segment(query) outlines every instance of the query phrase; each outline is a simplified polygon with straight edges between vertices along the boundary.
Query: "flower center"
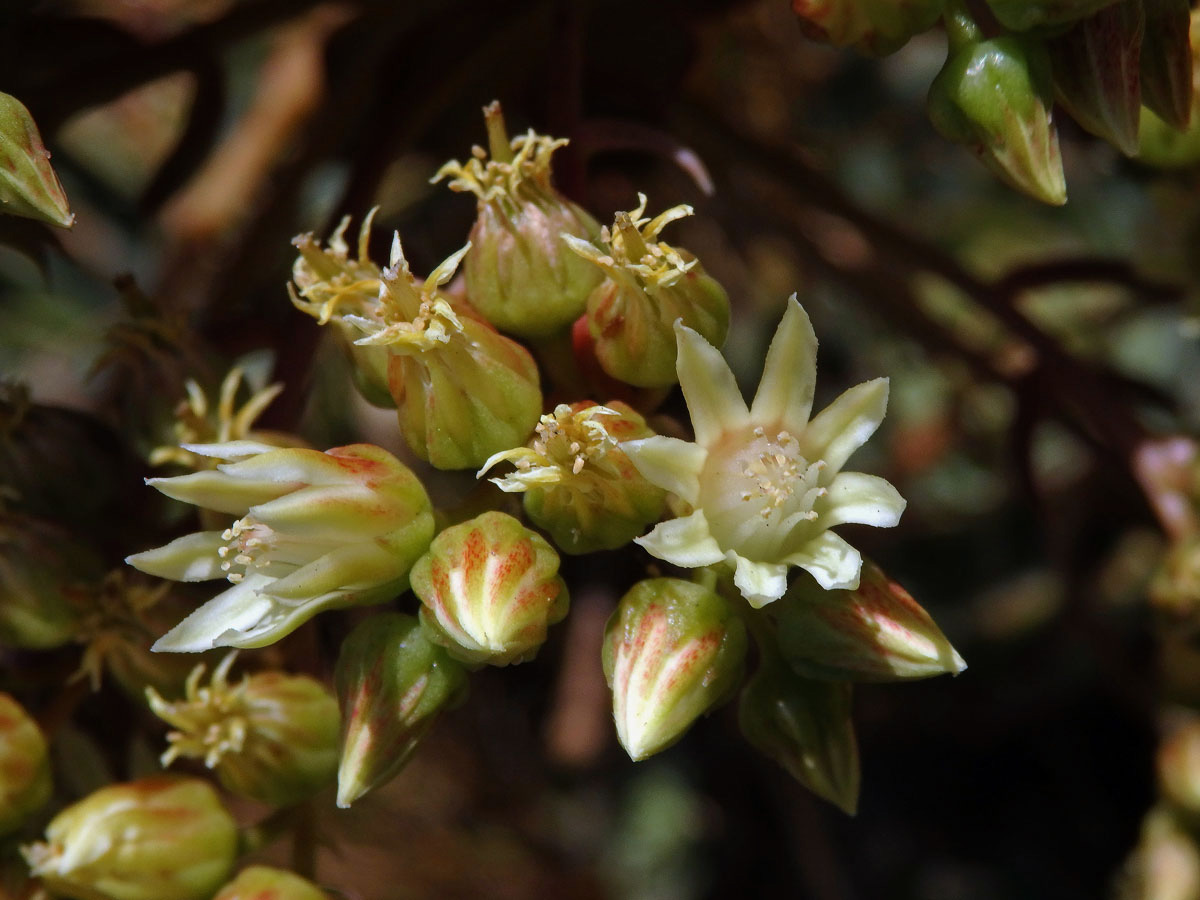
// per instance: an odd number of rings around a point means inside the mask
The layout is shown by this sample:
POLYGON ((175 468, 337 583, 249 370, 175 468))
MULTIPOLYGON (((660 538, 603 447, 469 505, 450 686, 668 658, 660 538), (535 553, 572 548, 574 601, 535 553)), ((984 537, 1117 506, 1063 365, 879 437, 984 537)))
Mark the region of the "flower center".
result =
POLYGON ((578 475, 590 459, 601 458, 615 441, 608 434, 603 424, 594 417, 612 414, 611 410, 604 407, 591 407, 578 414, 573 413, 568 405, 560 404, 551 415, 544 415, 535 429, 536 436, 530 448, 549 462, 578 475))
POLYGON ((222 539, 227 543, 218 549, 218 553, 222 560, 221 568, 226 574, 228 581, 234 584, 240 583, 249 569, 261 569, 270 562, 269 552, 275 544, 276 533, 270 527, 247 516, 236 521, 222 533, 222 539))
POLYGON ((731 549, 748 558, 761 560, 777 558, 797 527, 814 527, 819 514, 813 506, 828 492, 825 460, 809 460, 802 455, 798 439, 785 429, 770 435, 763 426, 756 426, 750 431, 733 434, 712 448, 701 479, 700 506, 704 511, 713 535, 722 549, 731 549))

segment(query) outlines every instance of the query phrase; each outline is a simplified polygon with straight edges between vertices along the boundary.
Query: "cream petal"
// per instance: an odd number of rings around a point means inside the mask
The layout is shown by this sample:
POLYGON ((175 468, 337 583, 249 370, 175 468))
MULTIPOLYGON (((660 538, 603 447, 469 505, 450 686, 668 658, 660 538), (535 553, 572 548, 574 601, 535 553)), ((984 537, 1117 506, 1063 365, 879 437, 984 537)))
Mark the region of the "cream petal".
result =
POLYGON ((827 590, 842 589, 852 590, 858 587, 862 561, 860 553, 840 537, 829 531, 824 531, 808 542, 800 549, 786 557, 785 561, 808 571, 822 588, 827 590))
POLYGON ((677 321, 675 327, 677 342, 677 374, 689 411, 697 444, 707 447, 717 440, 724 432, 742 427, 749 421, 749 413, 732 373, 720 352, 695 331, 677 321))
POLYGON ((293 604, 333 592, 365 592, 394 587, 394 593, 399 594, 405 586, 395 584, 407 575, 411 561, 390 552, 370 540, 340 547, 325 554, 272 583, 262 590, 270 596, 293 604))
POLYGON ((250 515, 277 531, 308 540, 326 540, 346 542, 370 537, 398 527, 411 516, 411 510, 381 502, 380 495, 366 486, 352 483, 300 488, 263 504, 256 505, 248 511, 250 515))
POLYGON ((697 504, 699 495, 699 476, 707 456, 707 450, 698 444, 664 436, 653 437, 621 443, 620 448, 632 462, 642 476, 655 485, 677 495, 690 504, 697 504))
POLYGON ((221 569, 222 560, 218 552, 225 543, 220 532, 209 531, 190 534, 176 539, 164 546, 128 556, 124 562, 148 574, 176 581, 197 582, 225 577, 226 572, 221 569))
POLYGON ((254 482, 288 485, 293 488, 303 485, 314 485, 344 483, 354 480, 352 475, 334 456, 309 448, 273 448, 271 451, 248 457, 235 462, 221 464, 217 469, 231 477, 254 482))
POLYGON ((215 470, 204 470, 180 476, 147 479, 146 483, 171 498, 216 511, 237 516, 243 516, 249 507, 272 500, 292 489, 287 485, 241 480, 215 470))
MULTIPOLYGON (((276 446, 252 440, 235 440, 231 441, 199 444, 186 443, 181 445, 183 449, 201 456, 225 460, 232 460, 245 458, 280 449, 276 446)), ((271 395, 272 400, 278 392, 271 395)))
POLYGON ((217 646, 235 646, 221 640, 228 631, 250 631, 267 618, 276 602, 261 593, 261 589, 273 580, 268 576, 252 574, 202 605, 159 639, 150 649, 159 652, 203 652, 217 646))
POLYGON ((887 378, 879 378, 853 387, 844 392, 809 423, 802 439, 806 456, 812 459, 823 459, 834 473, 839 471, 851 454, 866 442, 877 429, 884 418, 888 401, 889 382, 887 378))
POLYGON ((829 485, 827 494, 816 506, 819 515, 818 522, 827 529, 844 523, 863 524, 878 527, 893 527, 897 525, 906 506, 906 501, 892 484, 881 477, 857 472, 840 472, 829 485))
POLYGON ((786 428, 796 434, 802 433, 808 423, 812 408, 816 377, 817 340, 810 319, 793 294, 769 347, 760 383, 751 407, 751 419, 757 423, 782 422, 786 428))
POLYGON ((780 598, 787 590, 787 564, 755 562, 739 556, 730 551, 728 558, 735 566, 734 579, 735 585, 750 605, 755 608, 759 608, 780 598))
POLYGON ((725 555, 711 535, 703 510, 698 510, 689 516, 673 519, 660 523, 648 534, 634 540, 652 555, 678 566, 690 568, 714 564, 723 560, 725 555))

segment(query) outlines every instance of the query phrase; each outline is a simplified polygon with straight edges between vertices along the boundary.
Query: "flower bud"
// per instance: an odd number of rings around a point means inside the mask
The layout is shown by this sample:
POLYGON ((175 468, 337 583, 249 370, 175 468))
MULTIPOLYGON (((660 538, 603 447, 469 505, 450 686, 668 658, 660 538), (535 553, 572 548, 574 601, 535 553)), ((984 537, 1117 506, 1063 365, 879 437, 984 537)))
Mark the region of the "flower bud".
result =
POLYGON ((1171 544, 1148 589, 1148 597, 1153 606, 1176 620, 1188 620, 1193 618, 1200 609, 1200 535, 1181 536, 1171 544))
POLYGON ((840 47, 853 46, 866 54, 881 56, 895 52, 913 36, 932 28, 941 14, 946 0, 792 0, 792 11, 800 17, 802 28, 808 36, 840 47))
POLYGON ((781 600, 770 609, 777 618, 779 645, 785 659, 796 671, 808 677, 857 681, 889 681, 925 678, 947 673, 958 675, 967 666, 925 610, 902 587, 888 578, 874 563, 864 562, 859 587, 854 590, 824 590, 809 578, 796 579, 781 600))
POLYGON ((1196 900, 1200 895, 1200 849, 1187 829, 1170 810, 1160 805, 1152 808, 1143 820, 1139 843, 1120 878, 1121 889, 1120 896, 1129 900, 1196 900))
POLYGON ((392 455, 374 445, 356 444, 323 452, 299 448, 280 449, 246 440, 221 444, 187 445, 185 449, 204 456, 225 460, 214 469, 171 478, 153 478, 146 482, 168 496, 241 518, 223 532, 209 531, 184 536, 161 548, 130 556, 126 561, 143 572, 184 582, 228 578, 232 586, 199 608, 155 643, 153 650, 194 653, 219 646, 262 647, 286 635, 322 610, 387 601, 407 588, 410 565, 427 547, 434 529, 430 500, 414 474, 392 455))
MULTIPOLYGON (((1182 132, 1174 125, 1166 121, 1149 108, 1142 109, 1139 160, 1148 164, 1164 168, 1188 167, 1200 160, 1200 113, 1195 109, 1200 103, 1200 63, 1196 56, 1200 53, 1200 9, 1191 14, 1190 25, 1187 35, 1189 46, 1189 58, 1188 67, 1190 88, 1182 88, 1183 93, 1190 91, 1190 103, 1187 129, 1182 132)), ((1152 48, 1156 47, 1151 32, 1155 25, 1150 3, 1147 7, 1149 15, 1146 46, 1143 55, 1144 65, 1149 61, 1152 48)), ((1145 103, 1150 106, 1150 81, 1143 68, 1145 103)), ((1164 61, 1174 53, 1168 46, 1158 52, 1156 59, 1164 61)))
POLYGON ((1050 27, 1063 25, 1086 17, 1112 4, 1116 0, 986 0, 999 23, 1012 30, 1023 31, 1037 27, 1050 27))
POLYGON ((516 471, 502 478, 490 479, 505 492, 524 492, 524 510, 534 524, 548 532, 562 551, 574 554, 621 548, 662 516, 667 492, 645 480, 620 448, 620 442, 652 436, 641 415, 619 400, 602 407, 586 400, 572 405, 559 404, 552 414, 543 415, 531 445, 492 455, 478 474, 505 460, 515 463, 516 471))
POLYGON ((0 838, 20 827, 27 816, 42 807, 49 798, 52 786, 46 741, 37 725, 20 704, 8 694, 0 692, 0 838))
POLYGON ((410 271, 397 234, 393 242, 389 268, 384 272, 377 317, 348 316, 347 320, 367 336, 356 341, 356 346, 382 346, 388 351, 387 382, 398 411, 400 428, 413 453, 440 469, 478 468, 491 454, 524 442, 537 422, 543 406, 538 371, 531 355, 521 345, 502 335, 485 322, 464 313, 460 315, 437 289, 450 278, 469 245, 441 263, 420 286, 410 271))
POLYGON ((564 618, 568 607, 568 591, 558 572, 559 556, 541 536, 521 525, 516 519, 501 512, 488 512, 441 532, 433 541, 428 552, 414 566, 411 577, 413 590, 422 601, 421 621, 429 631, 430 638, 444 645, 452 657, 470 664, 506 665, 531 659, 546 638, 547 628, 564 618))
POLYGON ((658 240, 659 234, 670 222, 692 215, 691 206, 679 205, 651 219, 645 218, 646 196, 639 193, 639 206, 630 212, 617 212, 612 229, 601 229, 600 246, 566 234, 563 239, 573 251, 599 268, 606 277, 588 296, 587 321, 594 343, 594 353, 604 371, 613 378, 640 387, 667 387, 677 382, 675 323, 678 319, 718 347, 724 342, 729 326, 729 300, 719 282, 709 276, 694 256, 658 240))
POLYGON ((235 878, 220 889, 213 900, 328 900, 328 895, 309 881, 285 870, 258 865, 245 868, 235 878))
POLYGON ((168 703, 150 686, 145 695, 153 712, 176 729, 168 733, 168 748, 160 759, 165 767, 180 757, 203 759, 206 766, 214 770, 222 785, 233 793, 281 807, 299 802, 332 782, 337 765, 338 711, 336 701, 323 685, 311 678, 270 671, 247 676, 231 687, 227 675, 237 654, 234 650, 217 667, 208 686, 199 685, 206 666, 198 664, 187 681, 184 700, 168 703))
POLYGON ((293 283, 287 286, 294 307, 316 319, 321 326, 332 323, 339 344, 351 359, 356 386, 367 401, 377 406, 389 408, 395 405, 388 387, 387 368, 389 354, 385 348, 374 346, 360 346, 355 343, 362 335, 360 330, 346 320, 351 316, 371 318, 377 316, 382 272, 369 256, 370 229, 376 210, 372 209, 360 226, 356 259, 350 258, 345 236, 351 217, 343 218, 323 249, 310 233, 297 236, 292 243, 300 253, 293 266, 293 283))
POLYGON ((1072 117, 1087 131, 1110 142, 1127 155, 1133 156, 1138 148, 1138 131, 1141 103, 1140 55, 1145 22, 1142 0, 1120 0, 1079 22, 1066 32, 1048 43, 1057 99, 1072 117))
POLYGON ((602 658, 606 679, 613 694, 613 713, 619 742, 633 760, 643 760, 678 741, 696 719, 728 698, 742 680, 747 643, 745 626, 722 596, 700 585, 672 577, 642 580, 623 597, 606 626, 602 658))
POLYGON ((61 227, 71 227, 74 221, 65 192, 49 162, 50 154, 45 147, 37 127, 27 109, 13 96, 0 92, 0 212, 36 219, 61 227))
POLYGON ((47 649, 63 645, 75 637, 80 613, 70 601, 71 593, 98 576, 101 566, 91 550, 76 543, 69 533, 49 523, 30 517, 0 512, 0 645, 25 649, 47 649))
POLYGON ((1192 821, 1200 822, 1200 719, 1190 718, 1174 730, 1159 746, 1156 763, 1158 779, 1162 795, 1176 810, 1192 821))
POLYGON ((338 806, 347 808, 356 800, 391 780, 405 765, 442 710, 461 704, 467 693, 467 673, 441 646, 431 643, 417 618, 397 613, 383 613, 364 620, 343 643, 337 662, 336 686, 343 717, 341 761, 338 772, 338 806))
POLYGON ((1050 114, 1053 101, 1050 62, 1044 45, 1032 39, 1010 35, 983 41, 978 29, 960 9, 946 15, 951 49, 945 64, 930 86, 927 107, 932 124, 945 138, 967 145, 1001 180, 1043 202, 1058 206, 1066 203, 1066 190, 1057 133, 1050 114))
POLYGON ((237 828, 212 787, 200 779, 159 776, 104 787, 60 812, 47 826, 46 841, 21 848, 32 871, 55 894, 75 900, 207 900, 228 877, 237 854, 237 828))
POLYGON ((596 239, 601 227, 588 213, 561 195, 551 185, 551 154, 568 142, 529 132, 509 141, 498 101, 484 108, 491 159, 478 147, 465 165, 453 160, 442 167, 432 181, 448 177, 451 190, 474 193, 478 199, 478 215, 469 235, 470 247, 464 262, 467 295, 474 306, 497 328, 524 337, 546 337, 569 326, 583 312, 589 292, 601 281, 601 273, 564 247, 558 237, 564 233, 589 241, 596 239))
POLYGON ((1193 82, 1193 58, 1189 38, 1191 14, 1189 0, 1143 0, 1145 28, 1141 52, 1141 90, 1143 104, 1173 128, 1183 132, 1191 122, 1194 91, 1193 82))
POLYGON ((857 744, 851 715, 852 683, 811 680, 798 675, 781 662, 766 657, 740 696, 738 715, 741 732, 754 747, 780 764, 795 778, 815 793, 852 815, 856 810, 861 779, 857 744))

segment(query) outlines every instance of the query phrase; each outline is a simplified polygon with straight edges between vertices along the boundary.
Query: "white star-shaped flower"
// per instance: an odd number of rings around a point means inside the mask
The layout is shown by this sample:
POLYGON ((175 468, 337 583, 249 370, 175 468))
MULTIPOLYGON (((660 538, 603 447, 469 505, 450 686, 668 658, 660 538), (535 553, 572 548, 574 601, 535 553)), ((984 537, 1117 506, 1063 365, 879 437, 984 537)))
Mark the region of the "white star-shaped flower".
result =
POLYGON ((875 432, 885 415, 889 381, 883 377, 850 388, 810 421, 816 373, 816 337, 808 316, 793 295, 770 346, 758 390, 749 409, 724 358, 706 339, 677 321, 678 375, 696 435, 693 443, 660 435, 620 445, 646 480, 676 494, 694 508, 692 514, 663 522, 637 541, 657 558, 687 568, 727 562, 733 567, 736 586, 751 605, 758 608, 784 595, 789 566, 805 568, 824 589, 856 589, 862 562, 859 552, 829 529, 849 522, 887 528, 897 525, 907 501, 881 476, 841 471, 848 458, 875 432))

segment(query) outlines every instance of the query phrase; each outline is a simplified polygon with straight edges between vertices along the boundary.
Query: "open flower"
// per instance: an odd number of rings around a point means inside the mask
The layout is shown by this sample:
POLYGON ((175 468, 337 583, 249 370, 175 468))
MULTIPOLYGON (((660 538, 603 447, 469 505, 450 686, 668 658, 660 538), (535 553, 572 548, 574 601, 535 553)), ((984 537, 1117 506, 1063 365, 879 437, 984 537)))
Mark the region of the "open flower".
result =
POLYGON ((205 531, 181 537, 163 547, 129 556, 126 562, 150 574, 183 582, 227 578, 232 585, 187 617, 152 646, 157 651, 197 652, 220 646, 255 648, 276 642, 322 610, 387 601, 408 588, 408 571, 433 538, 434 523, 429 499, 415 475, 390 453, 369 444, 357 444, 325 451, 274 447, 250 441, 232 441, 228 443, 184 446, 193 453, 225 460, 215 468, 172 478, 147 479, 149 484, 168 496, 240 518, 224 531, 205 531))
POLYGON ((729 368, 717 350, 694 331, 677 322, 678 374, 695 432, 695 443, 658 435, 620 445, 646 479, 674 493, 693 507, 692 514, 663 522, 637 541, 656 557, 686 568, 727 562, 735 568, 735 584, 752 606, 760 607, 784 595, 788 566, 803 567, 826 589, 854 589, 858 584, 862 561, 859 552, 829 529, 848 522, 887 527, 896 525, 906 504, 892 485, 880 477, 841 470, 849 456, 873 434, 885 414, 888 392, 886 377, 852 387, 809 422, 814 392, 816 340, 809 318, 793 295, 767 354, 762 380, 751 406, 747 408, 729 368))

